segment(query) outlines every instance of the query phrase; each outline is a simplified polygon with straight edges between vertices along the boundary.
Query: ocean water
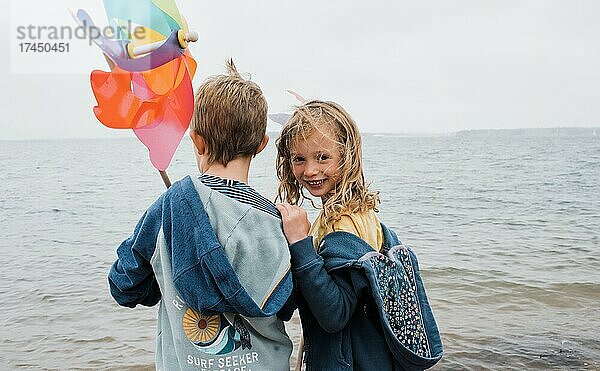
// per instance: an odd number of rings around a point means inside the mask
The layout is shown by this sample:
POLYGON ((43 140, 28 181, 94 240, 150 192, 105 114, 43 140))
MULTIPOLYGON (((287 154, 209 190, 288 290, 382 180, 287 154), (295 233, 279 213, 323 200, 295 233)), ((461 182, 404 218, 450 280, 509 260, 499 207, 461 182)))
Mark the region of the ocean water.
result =
MULTIPOLYGON (((365 175, 381 193, 380 218, 417 252, 425 284, 443 337, 446 355, 433 369, 600 369, 600 129, 566 129, 471 131, 441 136, 364 135, 365 175)), ((145 148, 133 138, 129 139, 0 142, 0 166, 4 185, 0 197, 0 212, 2 267, 0 274, 0 369, 153 369, 156 308, 120 308, 108 294, 106 275, 119 243, 129 235, 142 212, 164 189, 160 177, 148 162, 145 148)), ((273 143, 254 160, 249 183, 271 199, 276 192, 273 143)), ((191 143, 184 139, 169 170, 172 181, 196 172, 191 143)), ((297 317, 288 326, 289 334, 298 342, 299 329, 297 317)))

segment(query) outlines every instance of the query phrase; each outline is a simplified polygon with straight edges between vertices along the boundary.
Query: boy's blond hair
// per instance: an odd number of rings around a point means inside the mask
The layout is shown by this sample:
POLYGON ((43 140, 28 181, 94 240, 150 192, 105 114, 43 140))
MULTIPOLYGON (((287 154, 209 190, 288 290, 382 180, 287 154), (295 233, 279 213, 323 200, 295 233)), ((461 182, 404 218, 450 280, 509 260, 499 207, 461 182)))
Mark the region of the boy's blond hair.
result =
POLYGON ((343 215, 372 210, 377 211, 377 205, 379 201, 379 193, 370 191, 365 183, 362 162, 362 149, 361 136, 356 124, 349 114, 337 103, 326 101, 312 100, 296 108, 294 112, 282 130, 276 142, 277 150, 277 157, 276 161, 277 175, 280 182, 277 199, 293 204, 298 204, 306 198, 300 184, 293 174, 290 148, 297 140, 309 137, 315 130, 327 135, 335 135, 331 139, 336 142, 340 157, 339 166, 337 170, 339 177, 334 189, 323 205, 325 225, 330 226, 343 215))
POLYGON ((267 103, 259 86, 255 83, 242 77, 238 72, 231 58, 227 63, 227 74, 213 76, 206 79, 198 89, 195 96, 194 111, 190 126, 190 128, 203 137, 208 151, 208 164, 217 163, 226 166, 232 160, 238 157, 245 157, 255 155, 264 138, 267 124, 267 103))

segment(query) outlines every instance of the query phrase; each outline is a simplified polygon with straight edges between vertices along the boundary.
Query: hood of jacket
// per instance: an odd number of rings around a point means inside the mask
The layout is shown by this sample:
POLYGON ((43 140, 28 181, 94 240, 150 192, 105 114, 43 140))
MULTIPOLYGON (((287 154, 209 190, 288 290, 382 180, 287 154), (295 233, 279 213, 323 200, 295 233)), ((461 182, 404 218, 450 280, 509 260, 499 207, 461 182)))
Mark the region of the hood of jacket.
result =
MULTIPOLYGON (((373 248, 367 243, 352 233, 344 232, 334 232, 325 236, 319 246, 318 254, 324 259, 324 266, 327 271, 333 270, 359 264, 359 259, 363 256, 368 253, 374 252, 373 248)), ((387 251, 392 247, 400 244, 398 237, 394 232, 382 223, 381 223, 384 239, 382 251, 387 251)))
POLYGON ((122 305, 133 307, 138 304, 153 305, 161 298, 153 271, 157 271, 157 265, 169 264, 174 286, 181 298, 192 308, 201 312, 236 313, 250 317, 266 317, 274 315, 282 308, 292 291, 289 248, 281 227, 281 220, 276 217, 210 189, 198 180, 188 176, 174 184, 153 203, 138 223, 132 235, 120 245, 117 251, 119 258, 111 269, 109 280, 113 297, 122 305), (158 253, 159 249, 166 249, 166 254, 158 253))

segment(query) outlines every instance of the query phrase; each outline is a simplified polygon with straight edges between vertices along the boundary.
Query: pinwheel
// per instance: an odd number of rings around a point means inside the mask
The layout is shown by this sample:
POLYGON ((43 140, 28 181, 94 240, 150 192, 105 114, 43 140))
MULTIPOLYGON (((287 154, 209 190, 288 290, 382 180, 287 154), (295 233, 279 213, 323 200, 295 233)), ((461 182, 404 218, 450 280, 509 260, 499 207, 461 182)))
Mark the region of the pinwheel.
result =
MULTIPOLYGON (((269 119, 270 119, 281 126, 284 126, 292 115, 289 113, 279 112, 281 113, 276 113, 268 114, 269 119)), ((288 89, 287 92, 293 96, 298 100, 300 104, 304 104, 307 100, 299 94, 294 91, 288 89)))
POLYGON ((87 13, 81 9, 73 16, 81 26, 88 28, 93 39, 103 52, 112 69, 110 72, 95 70, 91 73, 91 86, 98 105, 94 107, 94 114, 103 125, 117 129, 132 129, 136 136, 148 149, 151 163, 161 174, 166 186, 170 187, 170 182, 165 172, 184 134, 189 126, 193 111, 193 96, 192 79, 196 70, 196 63, 188 49, 188 42, 197 40, 197 34, 188 30, 187 23, 178 10, 174 0, 104 0, 104 7, 114 36, 110 38, 101 34, 87 13))

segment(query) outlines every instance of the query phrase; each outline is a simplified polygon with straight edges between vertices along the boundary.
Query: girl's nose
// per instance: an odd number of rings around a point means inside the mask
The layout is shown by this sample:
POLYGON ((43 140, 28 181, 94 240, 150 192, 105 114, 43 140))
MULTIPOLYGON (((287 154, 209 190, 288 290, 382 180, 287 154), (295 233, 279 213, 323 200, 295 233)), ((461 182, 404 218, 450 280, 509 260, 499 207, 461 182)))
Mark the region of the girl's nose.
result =
POLYGON ((310 162, 306 164, 305 170, 304 172, 307 177, 313 176, 318 174, 319 172, 318 164, 317 164, 313 162, 310 162))

